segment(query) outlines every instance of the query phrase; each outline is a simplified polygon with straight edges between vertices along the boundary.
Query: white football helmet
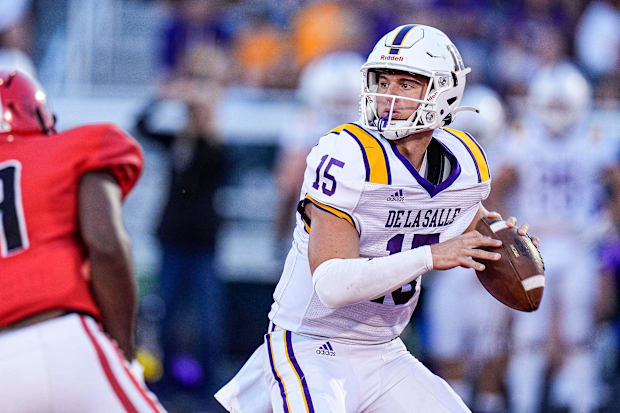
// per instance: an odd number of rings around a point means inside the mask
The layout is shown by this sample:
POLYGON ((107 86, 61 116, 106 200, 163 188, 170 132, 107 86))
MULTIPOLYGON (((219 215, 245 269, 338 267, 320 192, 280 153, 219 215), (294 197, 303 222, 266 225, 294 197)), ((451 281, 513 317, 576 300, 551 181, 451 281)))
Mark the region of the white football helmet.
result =
POLYGON ((490 144, 501 136, 506 122, 506 113, 504 106, 500 97, 494 90, 487 86, 482 84, 475 84, 467 87, 464 93, 462 100, 463 105, 474 107, 478 109, 479 113, 467 112, 459 114, 451 127, 471 133, 484 146, 490 144))
POLYGON ((363 80, 361 102, 362 122, 366 128, 379 131, 386 139, 394 140, 405 137, 415 132, 430 130, 450 124, 459 108, 465 85, 466 75, 472 69, 465 67, 459 52, 447 36, 438 29, 422 25, 410 24, 400 26, 383 36, 377 43, 362 68, 362 76, 363 80), (424 76, 430 79, 423 99, 415 99, 386 94, 377 94, 379 72, 392 70, 407 72, 424 76), (393 106, 397 98, 420 103, 416 111, 407 119, 392 119, 393 106), (392 98, 392 104, 388 118, 377 116, 377 100, 378 96, 392 98))
POLYGON ((301 73, 297 92, 299 100, 321 116, 327 116, 335 121, 340 123, 349 122, 353 119, 359 119, 359 105, 361 81, 360 76, 360 68, 364 62, 364 58, 359 54, 347 51, 348 52, 334 52, 316 59, 309 63, 301 73))
POLYGON ((530 106, 533 110, 534 115, 539 119, 547 130, 555 135, 559 135, 581 120, 587 112, 590 106, 592 92, 589 83, 579 70, 572 63, 562 62, 552 65, 544 66, 536 73, 530 86, 529 93, 530 106))

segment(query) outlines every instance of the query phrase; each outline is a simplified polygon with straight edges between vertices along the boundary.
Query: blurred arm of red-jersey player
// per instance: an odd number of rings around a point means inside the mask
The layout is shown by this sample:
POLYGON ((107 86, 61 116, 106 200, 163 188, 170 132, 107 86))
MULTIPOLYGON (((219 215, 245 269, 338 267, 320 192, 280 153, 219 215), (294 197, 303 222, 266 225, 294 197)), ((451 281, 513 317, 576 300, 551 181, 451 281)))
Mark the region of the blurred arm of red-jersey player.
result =
POLYGON ((135 358, 135 346, 134 331, 137 301, 137 288, 129 238, 122 223, 122 196, 121 189, 114 177, 106 172, 89 172, 82 177, 79 190, 79 216, 82 238, 87 248, 91 267, 91 291, 101 312, 103 328, 117 343, 120 349, 128 360, 135 358))

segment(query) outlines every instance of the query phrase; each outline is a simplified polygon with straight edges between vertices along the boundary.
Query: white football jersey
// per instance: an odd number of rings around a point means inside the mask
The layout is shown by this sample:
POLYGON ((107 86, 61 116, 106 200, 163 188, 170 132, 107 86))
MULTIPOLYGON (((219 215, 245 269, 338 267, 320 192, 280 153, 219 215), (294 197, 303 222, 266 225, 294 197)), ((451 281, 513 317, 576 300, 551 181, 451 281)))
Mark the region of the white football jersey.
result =
POLYGON ((464 132, 448 129, 435 130, 427 155, 427 175, 421 176, 406 157, 400 154, 395 144, 355 123, 350 123, 338 127, 323 137, 308 156, 294 238, 281 278, 274 293, 274 301, 268 318, 281 328, 300 334, 329 338, 336 341, 378 343, 390 341, 399 335, 408 323, 417 303, 420 291, 420 278, 383 297, 335 309, 326 308, 314 293, 307 255, 308 242, 311 223, 303 214, 303 206, 308 202, 345 220, 355 227, 360 237, 360 257, 379 257, 446 240, 462 234, 474 217, 482 200, 486 198, 490 189, 490 176, 484 152, 472 137, 464 132), (431 154, 444 154, 438 157, 431 154))
POLYGON ((534 232, 544 240, 548 238, 568 238, 581 243, 590 243, 597 238, 596 230, 602 228, 599 210, 603 193, 601 172, 605 167, 613 164, 618 150, 618 143, 599 135, 587 121, 569 130, 561 137, 549 136, 539 124, 530 124, 527 134, 515 138, 511 145, 509 163, 517 170, 518 176, 515 189, 511 194, 511 209, 520 221, 530 224, 534 232))

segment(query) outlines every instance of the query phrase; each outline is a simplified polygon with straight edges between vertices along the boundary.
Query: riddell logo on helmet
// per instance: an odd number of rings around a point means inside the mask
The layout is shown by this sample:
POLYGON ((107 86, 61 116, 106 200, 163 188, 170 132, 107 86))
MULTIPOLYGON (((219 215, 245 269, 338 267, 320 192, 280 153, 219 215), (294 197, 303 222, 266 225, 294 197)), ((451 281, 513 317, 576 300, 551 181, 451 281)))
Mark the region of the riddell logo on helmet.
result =
POLYGON ((383 60, 398 61, 402 61, 405 59, 401 56, 389 55, 381 55, 380 59, 383 60))
POLYGON ((434 92, 432 95, 427 98, 427 101, 431 101, 436 97, 438 92, 434 92))

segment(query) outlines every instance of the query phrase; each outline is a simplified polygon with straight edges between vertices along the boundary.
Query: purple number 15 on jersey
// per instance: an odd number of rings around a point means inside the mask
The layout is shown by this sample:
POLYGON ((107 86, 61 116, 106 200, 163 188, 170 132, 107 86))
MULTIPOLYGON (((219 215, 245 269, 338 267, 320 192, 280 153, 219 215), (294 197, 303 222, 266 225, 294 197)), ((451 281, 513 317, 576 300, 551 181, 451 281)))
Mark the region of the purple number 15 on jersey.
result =
MULTIPOLYGON (((323 172, 323 176, 327 181, 331 182, 331 187, 328 189, 325 182, 322 183, 322 191, 325 195, 332 196, 335 192, 337 184, 334 176, 328 173, 333 164, 334 165, 341 168, 344 166, 344 162, 331 157, 328 163, 323 172)), ((325 154, 321 159, 316 171, 316 179, 312 186, 315 189, 319 190, 320 171, 329 155, 325 154)))

